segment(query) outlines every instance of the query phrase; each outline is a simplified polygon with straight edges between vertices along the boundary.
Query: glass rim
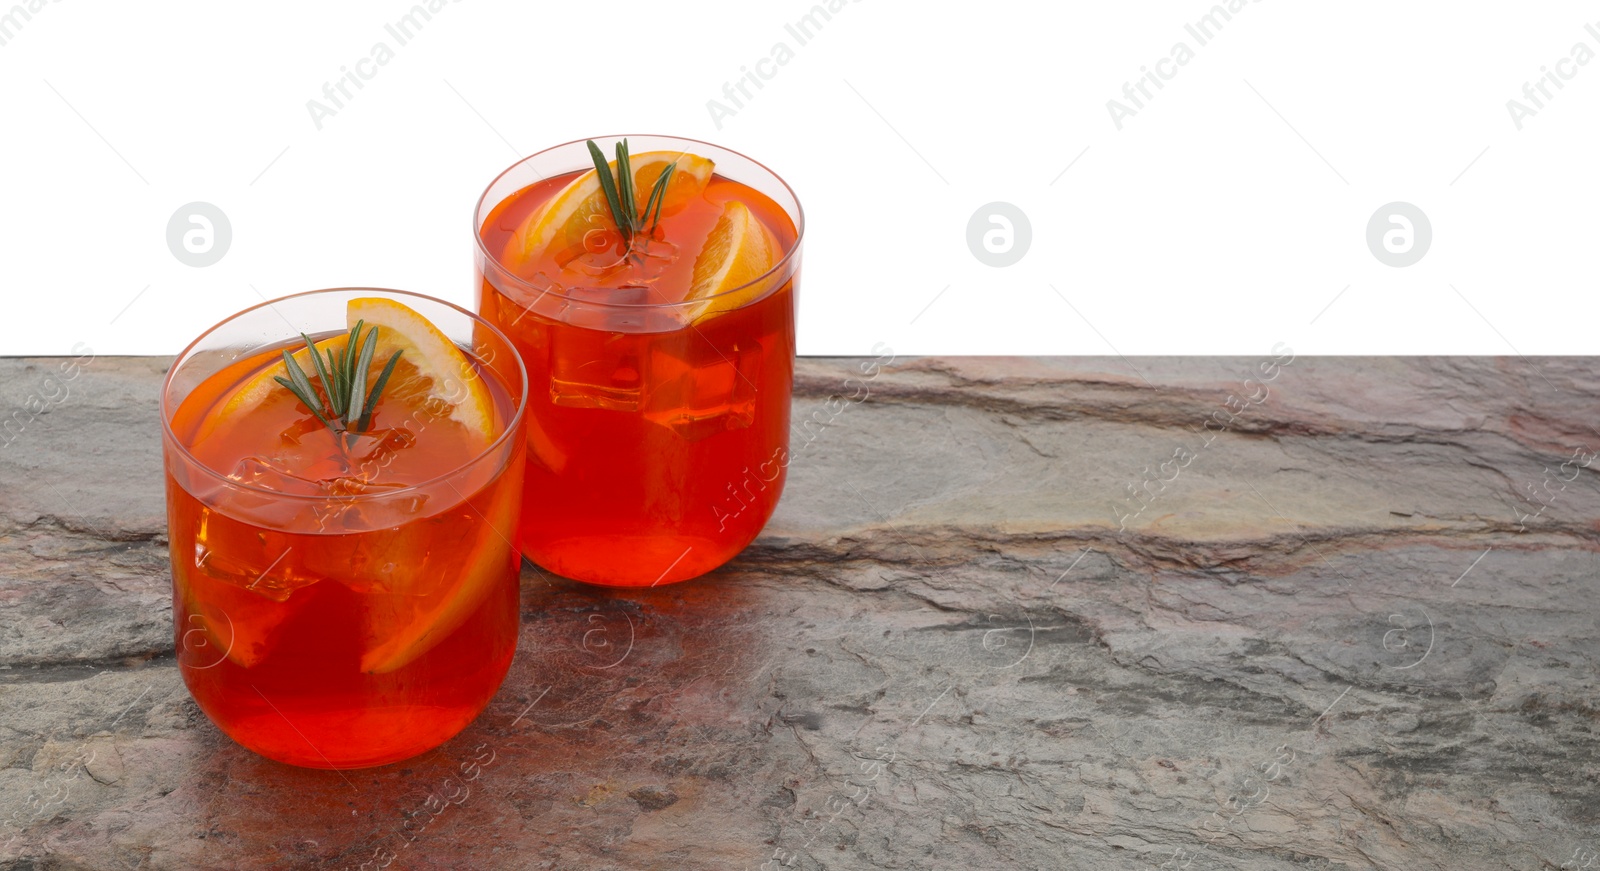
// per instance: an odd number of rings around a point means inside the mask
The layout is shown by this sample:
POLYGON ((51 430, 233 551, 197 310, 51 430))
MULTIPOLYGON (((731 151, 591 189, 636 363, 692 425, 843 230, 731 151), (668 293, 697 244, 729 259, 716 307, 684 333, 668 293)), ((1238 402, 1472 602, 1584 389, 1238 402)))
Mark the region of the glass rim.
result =
MULTIPOLYGON (((734 294, 767 281, 787 268, 798 255, 804 239, 805 223, 803 207, 798 196, 785 180, 769 167, 743 153, 711 142, 669 134, 634 133, 630 134, 615 134, 572 140, 548 147, 519 159, 493 178, 485 188, 474 206, 472 218, 472 233, 477 254, 513 284, 534 294, 536 299, 547 294, 588 306, 620 308, 630 310, 672 310, 699 305, 734 294), (747 160, 764 171, 783 188, 793 202, 796 237, 793 244, 773 266, 752 280, 710 296, 675 302, 649 303, 628 303, 587 300, 576 300, 569 294, 547 288, 541 288, 526 279, 511 273, 484 245, 480 217, 490 192, 502 179, 527 162, 544 155, 590 141, 618 140, 625 138, 650 138, 706 146, 747 160)), ((758 300, 752 300, 734 308, 744 308, 758 300)))
MULTIPOLYGON (((451 302, 420 293, 389 288, 358 286, 344 286, 304 291, 264 301, 233 313, 204 330, 178 353, 163 380, 160 404, 164 440, 176 448, 183 462, 202 471, 227 487, 298 502, 336 502, 340 504, 382 501, 414 495, 418 491, 431 489, 448 480, 459 476, 484 459, 501 451, 505 443, 519 431, 529 398, 529 378, 525 365, 508 336, 496 326, 480 316, 451 302), (434 477, 397 489, 334 497, 330 496, 287 493, 236 481, 199 459, 172 429, 171 385, 180 365, 202 341, 227 324, 245 315, 297 298, 343 292, 368 292, 416 298, 445 306, 467 316, 479 326, 485 327, 512 353, 521 382, 520 396, 514 395, 515 408, 503 431, 486 446, 458 465, 434 477)), ((472 494, 464 494, 463 501, 472 494)))

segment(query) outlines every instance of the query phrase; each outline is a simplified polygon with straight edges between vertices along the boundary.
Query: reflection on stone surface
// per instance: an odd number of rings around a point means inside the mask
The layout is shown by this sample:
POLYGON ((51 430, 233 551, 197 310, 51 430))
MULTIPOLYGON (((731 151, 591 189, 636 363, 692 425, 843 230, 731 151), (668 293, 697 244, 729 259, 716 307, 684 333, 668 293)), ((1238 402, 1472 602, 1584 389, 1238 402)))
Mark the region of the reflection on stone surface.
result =
MULTIPOLYGON (((502 691, 481 719, 437 751, 388 767, 338 773, 291 769, 237 748, 197 712, 174 666, 155 401, 163 361, 98 359, 65 402, 0 451, 0 859, 41 867, 746 868, 1579 867, 1600 849, 1600 587, 1596 586, 1600 396, 1588 360, 1293 359, 1260 391, 1260 360, 1151 360, 943 359, 902 360, 861 384, 861 361, 800 361, 790 484, 769 530, 735 563, 702 580, 651 591, 598 592, 526 567, 520 652, 502 691)), ((0 360, 0 408, 18 402, 50 363, 0 360)))

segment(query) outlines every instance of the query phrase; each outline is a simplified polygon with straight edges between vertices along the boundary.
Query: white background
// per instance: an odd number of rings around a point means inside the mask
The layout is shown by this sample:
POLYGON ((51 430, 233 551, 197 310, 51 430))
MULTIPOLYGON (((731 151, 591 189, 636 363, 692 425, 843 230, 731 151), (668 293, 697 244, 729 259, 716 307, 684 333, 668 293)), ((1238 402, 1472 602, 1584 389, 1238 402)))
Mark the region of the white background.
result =
POLYGON ((670 133, 715 141, 764 161, 793 185, 808 212, 799 338, 801 354, 866 354, 880 341, 901 353, 1126 354, 1263 353, 1279 340, 1301 353, 1596 353, 1600 348, 1589 302, 1595 291, 1600 59, 1585 66, 1519 132, 1505 104, 1581 41, 1600 51, 1585 22, 1600 22, 1597 3, 1248 2, 1205 47, 1183 30, 1212 5, 1195 2, 934 4, 872 0, 844 4, 803 47, 785 28, 812 8, 807 2, 541 3, 470 0, 447 4, 403 47, 385 30, 411 3, 33 2, 43 4, 0 48, 5 126, 0 157, 0 354, 66 354, 80 341, 99 353, 173 353, 211 323, 262 299, 325 286, 374 285, 421 291, 471 305, 471 210, 485 184, 516 158, 566 140, 617 132, 670 133), (1368 218, 1389 201, 1414 202, 1433 222, 1433 247, 1408 269, 1380 264, 1364 241, 1368 218), (233 246, 209 268, 182 265, 166 247, 167 220, 189 201, 216 203, 232 220, 233 246), (968 218, 989 201, 1013 202, 1031 218, 1033 245, 1015 266, 980 264, 966 244, 968 218), (1118 131, 1105 104, 1182 40, 1196 56, 1118 131), (318 131, 306 104, 382 41, 396 55, 318 131), (782 41, 795 55, 719 128, 706 104, 782 41))

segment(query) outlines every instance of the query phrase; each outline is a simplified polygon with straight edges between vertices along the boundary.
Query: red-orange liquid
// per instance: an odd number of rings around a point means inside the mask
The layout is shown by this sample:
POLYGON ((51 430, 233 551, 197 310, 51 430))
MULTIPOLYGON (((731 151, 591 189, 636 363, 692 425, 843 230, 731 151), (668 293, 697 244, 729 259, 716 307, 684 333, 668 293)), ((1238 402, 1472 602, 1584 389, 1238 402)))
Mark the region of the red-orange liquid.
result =
MULTIPOLYGON (((515 275, 567 288, 551 298, 509 281, 497 282, 479 270, 478 312, 510 336, 529 372, 528 467, 518 544, 528 558, 562 575, 599 584, 649 587, 695 577, 723 564, 753 540, 775 508, 785 480, 794 353, 795 276, 752 303, 684 325, 668 313, 592 304, 625 300, 670 304, 686 297, 696 256, 729 200, 740 200, 770 229, 785 252, 798 242, 794 222, 778 204, 749 186, 714 175, 702 195, 662 220, 658 238, 676 248, 677 259, 651 265, 657 276, 644 293, 625 287, 636 282, 626 275, 597 278, 548 260, 514 266, 515 275)), ((576 176, 577 172, 530 185, 499 203, 480 229, 487 251, 501 252, 526 217, 576 176)))
MULTIPOLYGON (((206 715, 239 743, 274 760, 317 768, 350 768, 394 762, 439 745, 471 722, 497 690, 513 657, 519 620, 518 556, 508 540, 520 487, 521 445, 495 464, 377 505, 350 495, 371 481, 370 494, 431 481, 456 470, 483 450, 453 421, 378 405, 373 430, 410 433, 410 443, 389 453, 369 451, 383 439, 365 436, 351 464, 333 435, 282 390, 237 420, 219 412, 239 385, 279 357, 276 348, 231 366, 203 382, 179 405, 171 425, 176 438, 206 467, 290 496, 230 487, 168 448, 167 500, 178 657, 185 683, 206 715), (314 480, 339 479, 335 497, 313 498, 314 480), (301 480, 260 472, 259 457, 301 480)), ((512 402, 494 377, 483 377, 495 402, 498 427, 512 416, 512 402)))

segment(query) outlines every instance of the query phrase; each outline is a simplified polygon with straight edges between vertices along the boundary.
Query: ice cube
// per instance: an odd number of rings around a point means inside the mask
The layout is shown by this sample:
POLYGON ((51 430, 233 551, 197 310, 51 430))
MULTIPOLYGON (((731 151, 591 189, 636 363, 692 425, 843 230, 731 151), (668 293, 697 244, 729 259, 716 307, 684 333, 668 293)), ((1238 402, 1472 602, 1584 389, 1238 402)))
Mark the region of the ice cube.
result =
POLYGON ((630 246, 623 246, 621 238, 612 230, 592 230, 585 236, 583 249, 561 264, 563 274, 598 279, 600 283, 615 286, 625 283, 648 284, 658 280, 666 267, 677 259, 681 249, 673 242, 651 236, 635 236, 630 246))
POLYGON ((286 445, 299 446, 307 435, 323 430, 327 427, 314 416, 306 415, 287 428, 280 432, 280 441, 286 445))
POLYGON ((685 332, 681 341, 656 343, 649 363, 653 377, 645 417, 667 426, 683 438, 694 441, 725 431, 749 426, 754 420, 754 401, 762 356, 760 343, 750 339, 738 340, 718 347, 696 330, 685 332))
POLYGON ((339 487, 348 491, 310 505, 309 512, 319 532, 336 533, 355 533, 394 527, 422 514, 428 503, 429 495, 425 492, 412 492, 394 496, 375 499, 358 497, 380 494, 385 490, 400 489, 405 485, 374 485, 352 478, 329 481, 330 488, 339 487))
POLYGON ((250 591, 278 602, 286 601, 294 591, 321 581, 321 576, 304 572, 287 535, 240 522, 207 508, 202 508, 194 540, 194 568, 215 580, 250 591))
POLYGON ((558 329, 552 332, 549 361, 551 401, 558 405, 577 408, 596 408, 623 411, 635 411, 639 408, 641 387, 647 374, 642 368, 644 357, 641 346, 649 337, 636 334, 583 329, 558 329))
MULTIPOLYGON (((619 250, 618 246, 602 246, 592 250, 585 250, 563 265, 564 272, 586 276, 593 279, 601 279, 630 271, 630 260, 626 253, 619 250)), ((591 230, 591 239, 584 240, 587 247, 590 243, 594 233, 591 230)))
POLYGON ((541 270, 527 280, 527 286, 497 287, 515 311, 504 311, 499 322, 505 330, 515 336, 528 329, 533 329, 540 318, 550 321, 559 321, 567 306, 566 289, 541 270), (512 314, 508 321, 503 314, 512 314))
POLYGON ((304 495, 311 496, 324 495, 325 490, 321 480, 295 473, 283 459, 251 456, 240 460, 229 475, 229 479, 245 485, 287 495, 304 495))
POLYGON ((425 531, 405 524, 395 528, 372 529, 348 534, 325 537, 306 557, 308 567, 358 593, 391 593, 406 589, 410 578, 431 571, 443 575, 449 574, 451 567, 436 559, 429 563, 429 540, 425 531))
POLYGON ((374 480, 381 472, 381 466, 374 463, 364 463, 355 473, 327 478, 321 482, 328 498, 311 506, 310 511, 321 532, 360 532, 389 527, 421 514, 428 499, 427 492, 414 492, 391 496, 383 494, 411 487, 408 483, 374 480))
POLYGON ((391 464, 398 453, 416 444, 417 436, 409 428, 402 426, 344 435, 347 444, 346 455, 351 458, 351 473, 346 476, 334 476, 334 479, 352 478, 366 484, 368 488, 390 486, 381 482, 384 470, 391 464))

